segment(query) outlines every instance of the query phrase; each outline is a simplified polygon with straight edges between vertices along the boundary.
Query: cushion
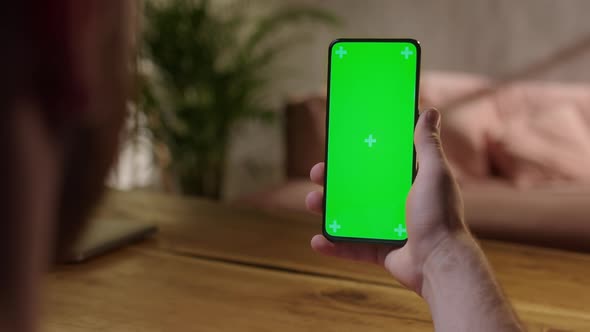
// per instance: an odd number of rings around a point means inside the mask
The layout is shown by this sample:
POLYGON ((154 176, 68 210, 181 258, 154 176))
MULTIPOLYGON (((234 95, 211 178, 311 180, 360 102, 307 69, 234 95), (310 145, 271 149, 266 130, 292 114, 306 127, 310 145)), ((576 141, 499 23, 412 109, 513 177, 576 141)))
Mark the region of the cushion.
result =
POLYGON ((495 97, 502 125, 502 129, 497 138, 489 147, 490 159, 498 173, 520 187, 526 187, 557 182, 590 182, 590 86, 563 84, 520 83, 500 90, 495 97))
POLYGON ((503 86, 472 100, 453 107, 448 107, 464 96, 479 91, 491 88, 491 80, 473 75, 438 72, 430 72, 423 76, 421 90, 421 107, 434 105, 443 109, 442 136, 444 147, 454 172, 461 182, 499 176, 520 187, 525 187, 556 182, 571 181, 590 182, 590 168, 582 165, 590 165, 590 85, 578 84, 532 82, 519 82, 503 86))

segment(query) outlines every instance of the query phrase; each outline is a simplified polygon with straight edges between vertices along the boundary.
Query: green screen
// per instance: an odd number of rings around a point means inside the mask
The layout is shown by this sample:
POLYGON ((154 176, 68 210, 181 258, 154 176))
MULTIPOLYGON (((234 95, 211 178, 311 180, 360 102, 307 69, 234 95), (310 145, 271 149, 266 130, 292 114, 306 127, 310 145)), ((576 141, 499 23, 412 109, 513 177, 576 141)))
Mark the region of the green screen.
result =
POLYGON ((407 240, 405 221, 405 202, 413 181, 414 155, 413 141, 419 47, 416 41, 344 41, 334 42, 330 49, 327 164, 326 187, 325 233, 331 237, 379 240, 407 240))

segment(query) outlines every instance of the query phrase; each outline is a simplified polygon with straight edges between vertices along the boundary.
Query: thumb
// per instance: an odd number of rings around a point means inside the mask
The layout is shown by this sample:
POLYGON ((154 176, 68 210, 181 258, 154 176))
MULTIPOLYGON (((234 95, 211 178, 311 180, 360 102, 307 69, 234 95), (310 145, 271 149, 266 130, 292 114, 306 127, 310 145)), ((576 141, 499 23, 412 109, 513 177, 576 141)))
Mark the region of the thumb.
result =
POLYGON ((441 117, 440 112, 435 109, 430 109, 422 113, 417 124, 414 138, 419 166, 419 174, 427 174, 430 176, 436 176, 447 170, 445 158, 440 138, 440 129, 441 117))

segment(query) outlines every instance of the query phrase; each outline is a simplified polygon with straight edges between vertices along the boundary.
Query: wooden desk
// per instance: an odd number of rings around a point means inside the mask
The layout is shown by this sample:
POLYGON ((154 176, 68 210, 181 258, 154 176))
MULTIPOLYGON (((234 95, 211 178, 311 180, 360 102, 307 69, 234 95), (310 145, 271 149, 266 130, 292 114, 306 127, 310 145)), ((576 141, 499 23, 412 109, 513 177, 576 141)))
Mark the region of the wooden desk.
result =
MULTIPOLYGON (((322 257, 312 252, 308 245, 310 237, 319 231, 319 218, 297 213, 281 211, 265 212, 199 200, 143 192, 125 193, 112 192, 98 214, 120 217, 130 220, 149 220, 159 223, 160 232, 152 239, 94 260, 85 264, 61 267, 48 277, 45 331, 384 331, 432 331, 432 326, 427 308, 419 297, 401 287, 378 267, 322 257)), ((483 246, 506 292, 531 331, 590 331, 590 255, 486 241, 483 246)))

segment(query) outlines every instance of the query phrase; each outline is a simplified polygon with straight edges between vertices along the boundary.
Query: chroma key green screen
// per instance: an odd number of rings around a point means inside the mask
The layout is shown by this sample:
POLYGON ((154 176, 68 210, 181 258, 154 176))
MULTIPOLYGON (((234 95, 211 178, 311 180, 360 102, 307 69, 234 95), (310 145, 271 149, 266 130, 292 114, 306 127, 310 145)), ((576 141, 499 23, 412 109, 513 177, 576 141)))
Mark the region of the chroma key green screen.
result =
POLYGON ((415 161, 413 138, 417 103, 420 50, 418 42, 411 40, 336 40, 330 48, 326 187, 324 225, 324 234, 334 240, 386 241, 390 242, 407 240, 405 208, 406 199, 412 184, 415 161))

